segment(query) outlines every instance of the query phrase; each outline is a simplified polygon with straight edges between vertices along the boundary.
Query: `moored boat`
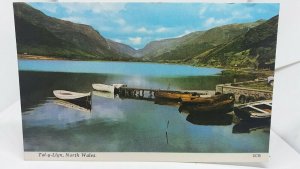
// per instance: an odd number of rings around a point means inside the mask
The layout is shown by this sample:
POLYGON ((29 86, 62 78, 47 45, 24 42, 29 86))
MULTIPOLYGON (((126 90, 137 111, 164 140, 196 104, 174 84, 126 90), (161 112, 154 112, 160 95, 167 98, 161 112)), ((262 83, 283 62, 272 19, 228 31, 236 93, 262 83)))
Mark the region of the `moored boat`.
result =
POLYGON ((55 97, 59 99, 64 100, 77 104, 86 104, 90 103, 91 97, 91 92, 86 93, 82 93, 74 92, 63 90, 54 90, 53 93, 55 97))
POLYGON ((198 114, 205 113, 224 114, 228 113, 232 111, 234 106, 234 97, 229 97, 226 99, 221 99, 210 102, 209 103, 205 102, 194 104, 182 104, 179 108, 179 110, 180 112, 185 111, 192 113, 198 114))
POLYGON ((223 94, 211 96, 209 95, 201 95, 198 97, 182 97, 181 99, 181 103, 182 105, 187 104, 210 104, 226 100, 230 99, 230 100, 234 99, 234 94, 229 93, 227 94, 223 94))
POLYGON ((199 97, 199 94, 197 93, 182 92, 176 91, 156 91, 154 94, 155 98, 162 98, 169 99, 180 100, 182 98, 191 97, 189 98, 195 97, 199 97))
POLYGON ((92 84, 93 89, 96 90, 106 92, 114 93, 115 87, 113 85, 109 85, 103 84, 97 83, 99 84, 92 84))
POLYGON ((237 117, 242 120, 269 120, 271 117, 272 106, 272 102, 271 100, 267 100, 265 101, 261 101, 249 103, 239 106, 234 108, 234 112, 237 117))
POLYGON ((114 88, 118 89, 122 87, 127 87, 127 85, 125 84, 113 84, 111 85, 115 87, 114 88))

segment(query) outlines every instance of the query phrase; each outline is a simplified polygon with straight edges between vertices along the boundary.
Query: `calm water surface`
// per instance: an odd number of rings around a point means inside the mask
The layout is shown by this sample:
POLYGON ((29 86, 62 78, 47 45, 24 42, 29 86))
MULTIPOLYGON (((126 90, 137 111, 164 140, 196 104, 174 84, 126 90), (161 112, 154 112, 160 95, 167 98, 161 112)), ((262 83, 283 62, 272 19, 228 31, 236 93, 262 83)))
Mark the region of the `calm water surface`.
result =
POLYGON ((60 89, 82 92, 88 92, 92 90, 91 83, 103 83, 107 84, 118 83, 124 83, 131 87, 171 89, 214 90, 217 83, 232 82, 232 78, 219 76, 221 69, 197 68, 189 66, 163 64, 112 62, 42 61, 19 60, 24 138, 25 151, 76 151, 99 152, 219 152, 268 152, 269 132, 264 124, 234 124, 232 120, 233 116, 229 115, 215 118, 207 117, 196 118, 187 114, 180 114, 177 106, 155 104, 151 101, 101 97, 96 95, 92 95, 92 108, 91 113, 65 107, 58 104, 52 93, 53 90, 60 89))

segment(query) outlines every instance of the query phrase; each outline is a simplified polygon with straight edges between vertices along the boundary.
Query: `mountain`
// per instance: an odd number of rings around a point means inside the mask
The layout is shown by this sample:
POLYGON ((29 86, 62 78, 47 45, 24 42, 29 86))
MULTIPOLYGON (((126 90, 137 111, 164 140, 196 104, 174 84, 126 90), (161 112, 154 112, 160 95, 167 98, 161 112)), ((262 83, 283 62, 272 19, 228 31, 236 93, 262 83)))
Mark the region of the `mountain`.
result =
POLYGON ((197 56, 192 58, 186 62, 192 63, 196 63, 201 65, 206 64, 206 65, 221 66, 223 67, 226 66, 250 67, 263 68, 268 67, 268 65, 274 66, 275 60, 276 44, 278 24, 278 15, 277 15, 257 26, 250 29, 246 32, 242 34, 234 39, 228 42, 219 45, 214 48, 202 53, 197 56))
POLYGON ((249 67, 264 68, 270 65, 274 66, 278 21, 278 16, 275 16, 267 21, 261 20, 251 23, 237 24, 233 24, 216 27, 206 31, 194 32, 182 37, 152 42, 145 46, 145 48, 138 51, 144 60, 156 62, 182 63, 186 64, 202 66, 233 67, 249 67))
POLYGON ((147 44, 144 48, 137 50, 135 56, 139 56, 138 57, 142 56, 151 60, 151 58, 154 58, 159 56, 162 54, 174 49, 178 46, 181 45, 187 41, 188 41, 203 33, 200 31, 196 32, 194 32, 189 34, 182 37, 177 38, 165 39, 157 41, 153 41, 147 44), (195 35, 197 36, 194 36, 195 35))
POLYGON ((17 50, 19 54, 28 53, 26 54, 49 56, 73 59, 78 59, 117 60, 127 60, 131 58, 130 50, 133 49, 129 47, 105 38, 97 31, 88 25, 74 23, 47 16, 40 11, 33 8, 25 3, 14 3, 14 9, 15 23, 17 46, 17 50))
POLYGON ((68 59, 93 60, 111 60, 144 61, 170 63, 177 63, 201 66, 228 67, 249 67, 264 68, 270 66, 274 66, 278 21, 278 15, 266 21, 260 20, 250 23, 233 24, 216 27, 205 31, 196 31, 180 37, 150 42, 142 49, 136 50, 129 46, 106 38, 92 27, 88 25, 74 23, 51 17, 46 15, 40 11, 33 8, 25 3, 14 3, 14 8, 17 48, 19 54, 25 54, 47 56, 68 59))
POLYGON ((110 48, 119 53, 120 54, 124 54, 128 56, 134 56, 136 52, 136 50, 130 46, 125 44, 113 41, 109 39, 107 39, 108 44, 109 48, 110 48))
POLYGON ((256 26, 262 23, 262 20, 252 23, 238 24, 234 24, 217 27, 206 31, 201 31, 193 32, 184 36, 176 38, 157 41, 151 42, 142 49, 136 52, 143 56, 145 60, 154 60, 158 61, 159 60, 164 61, 168 60, 170 61, 179 60, 183 60, 188 58, 193 57, 207 50, 217 46, 223 43, 229 42, 238 36, 244 33, 251 28, 256 26))

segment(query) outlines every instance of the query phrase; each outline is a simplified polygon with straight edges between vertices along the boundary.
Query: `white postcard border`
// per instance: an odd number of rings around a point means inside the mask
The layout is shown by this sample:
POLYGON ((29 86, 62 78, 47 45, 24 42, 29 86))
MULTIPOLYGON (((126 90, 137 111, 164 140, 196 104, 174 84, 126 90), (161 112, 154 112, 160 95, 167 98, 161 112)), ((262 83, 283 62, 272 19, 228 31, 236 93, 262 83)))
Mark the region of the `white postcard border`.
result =
POLYGON ((143 153, 135 152, 126 152, 122 153, 118 152, 104 152, 106 153, 100 152, 24 152, 24 160, 34 161, 38 160, 39 161, 79 161, 77 160, 84 161, 124 161, 147 162, 267 162, 269 159, 269 153, 164 153, 142 152, 143 153))

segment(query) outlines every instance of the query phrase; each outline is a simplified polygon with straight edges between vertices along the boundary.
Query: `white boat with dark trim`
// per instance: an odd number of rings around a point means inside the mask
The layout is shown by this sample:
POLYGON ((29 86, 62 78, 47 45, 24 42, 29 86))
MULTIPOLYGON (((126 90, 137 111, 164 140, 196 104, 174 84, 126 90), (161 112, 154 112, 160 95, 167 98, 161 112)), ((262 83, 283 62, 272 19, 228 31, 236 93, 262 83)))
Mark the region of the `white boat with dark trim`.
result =
POLYGON ((117 89, 121 88, 122 87, 127 87, 127 85, 125 84, 112 84, 112 86, 113 86, 117 89))
POLYGON ((93 89, 96 90, 105 92, 109 92, 114 93, 115 87, 113 85, 99 84, 101 83, 97 84, 92 84, 93 89))
POLYGON ((261 101, 249 103, 239 106, 234 108, 234 112, 237 117, 242 120, 269 120, 271 117, 272 105, 272 101, 270 100, 264 100, 266 101, 261 101))
POLYGON ((73 103, 89 103, 91 99, 91 92, 86 93, 82 93, 74 92, 63 90, 54 90, 53 92, 54 96, 58 98, 58 99, 65 100, 69 101, 73 103))

